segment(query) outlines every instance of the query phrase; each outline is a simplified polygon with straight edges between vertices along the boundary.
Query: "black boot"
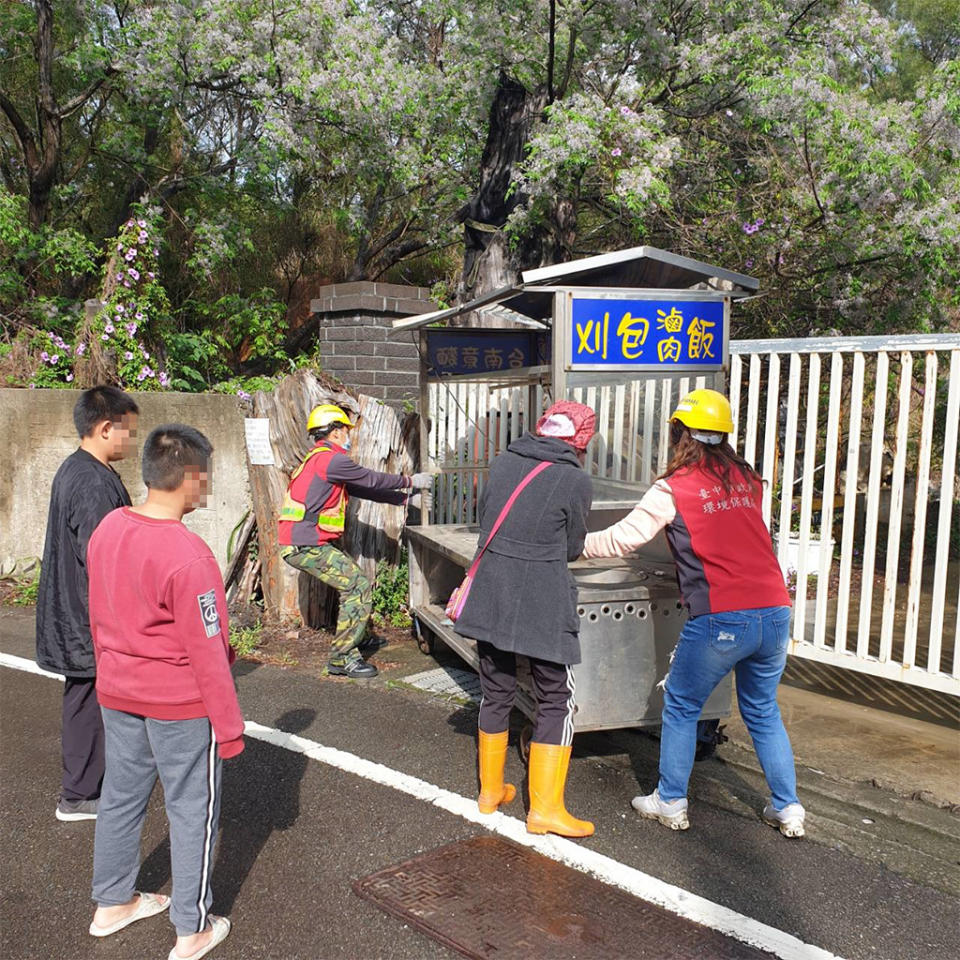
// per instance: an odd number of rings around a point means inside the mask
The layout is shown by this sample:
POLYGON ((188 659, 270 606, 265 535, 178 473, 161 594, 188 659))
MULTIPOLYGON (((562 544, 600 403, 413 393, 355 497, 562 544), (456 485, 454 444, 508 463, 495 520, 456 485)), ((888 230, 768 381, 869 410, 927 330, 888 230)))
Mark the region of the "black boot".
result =
POLYGON ((377 667, 359 659, 341 664, 336 664, 330 661, 327 666, 327 671, 329 675, 340 676, 345 676, 352 679, 370 679, 378 675, 378 671, 377 667))

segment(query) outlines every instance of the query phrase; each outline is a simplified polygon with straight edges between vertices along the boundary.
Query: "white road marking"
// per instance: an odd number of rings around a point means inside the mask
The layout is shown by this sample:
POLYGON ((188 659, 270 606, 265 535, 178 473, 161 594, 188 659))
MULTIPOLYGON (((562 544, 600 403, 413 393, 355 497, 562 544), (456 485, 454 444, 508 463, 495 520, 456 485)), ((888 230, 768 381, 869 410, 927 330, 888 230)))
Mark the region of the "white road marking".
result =
MULTIPOLYGON (((785 932, 718 904, 564 838, 527 834, 524 821, 498 812, 487 816, 479 812, 475 799, 462 796, 425 781, 348 752, 322 745, 318 742, 248 720, 245 725, 246 735, 412 796, 596 878, 691 921, 713 929, 747 944, 772 953, 783 960, 842 960, 838 956, 814 945, 808 944, 785 932)), ((40 669, 33 661, 0 653, 0 665, 62 681, 62 677, 40 669)))

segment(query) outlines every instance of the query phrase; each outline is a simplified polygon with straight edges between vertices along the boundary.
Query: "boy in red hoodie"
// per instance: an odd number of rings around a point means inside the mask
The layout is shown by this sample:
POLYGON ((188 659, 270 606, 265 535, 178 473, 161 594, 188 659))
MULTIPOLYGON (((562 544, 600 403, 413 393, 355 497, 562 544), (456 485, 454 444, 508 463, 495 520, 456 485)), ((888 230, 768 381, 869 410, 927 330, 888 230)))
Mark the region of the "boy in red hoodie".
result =
POLYGON ((168 908, 178 936, 169 960, 198 960, 229 934, 230 920, 208 914, 212 902, 211 877, 220 805, 221 761, 243 751, 243 722, 230 669, 234 656, 229 644, 226 602, 220 570, 207 544, 180 522, 185 514, 206 504, 211 468, 212 445, 199 431, 176 423, 154 429, 142 452, 142 475, 149 494, 143 506, 119 508, 106 516, 90 539, 87 557, 90 585, 90 617, 97 671, 97 690, 106 736, 106 768, 95 835, 93 897, 98 905, 89 933, 100 938, 168 908), (170 828, 173 887, 171 898, 133 890, 140 864, 140 835, 147 805, 158 775, 162 784, 170 828))

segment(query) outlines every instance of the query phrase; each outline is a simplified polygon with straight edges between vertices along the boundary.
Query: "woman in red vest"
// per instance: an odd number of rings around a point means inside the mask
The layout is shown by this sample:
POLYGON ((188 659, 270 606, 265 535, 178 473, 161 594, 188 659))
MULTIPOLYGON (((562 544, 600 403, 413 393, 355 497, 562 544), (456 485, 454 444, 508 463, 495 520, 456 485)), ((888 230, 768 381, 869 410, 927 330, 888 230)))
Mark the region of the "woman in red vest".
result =
POLYGON ((701 388, 682 398, 671 418, 672 458, 665 471, 626 518, 605 530, 587 535, 584 557, 624 557, 664 530, 675 561, 682 599, 689 612, 664 683, 659 785, 652 794, 636 797, 631 804, 643 816, 679 830, 688 829, 686 790, 695 755, 697 722, 709 694, 732 669, 736 674, 738 707, 750 734, 772 795, 763 812, 763 819, 787 837, 804 836, 804 809, 797 799, 793 754, 775 696, 786 663, 791 603, 761 510, 762 480, 753 468, 736 454, 726 438, 733 428, 730 404, 722 394, 701 388))

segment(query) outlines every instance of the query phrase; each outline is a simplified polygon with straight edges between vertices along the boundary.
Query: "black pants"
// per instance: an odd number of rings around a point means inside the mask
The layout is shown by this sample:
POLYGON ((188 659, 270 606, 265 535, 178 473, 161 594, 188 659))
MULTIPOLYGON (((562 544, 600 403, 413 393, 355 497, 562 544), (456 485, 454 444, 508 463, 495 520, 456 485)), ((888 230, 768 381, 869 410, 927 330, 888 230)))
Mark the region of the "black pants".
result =
POLYGON ((100 795, 104 771, 104 734, 100 709, 96 695, 94 678, 79 679, 67 677, 65 683, 62 716, 62 756, 63 772, 61 798, 72 801, 97 799, 100 795))
MULTIPOLYGON (((529 661, 537 702, 537 711, 534 727, 533 740, 542 743, 568 746, 572 744, 575 687, 572 668, 566 665, 530 657, 529 661)), ((516 659, 513 653, 500 650, 485 641, 478 641, 479 669, 483 696, 480 707, 479 726, 484 733, 494 734, 507 730, 516 689, 516 659)))

